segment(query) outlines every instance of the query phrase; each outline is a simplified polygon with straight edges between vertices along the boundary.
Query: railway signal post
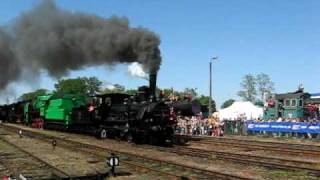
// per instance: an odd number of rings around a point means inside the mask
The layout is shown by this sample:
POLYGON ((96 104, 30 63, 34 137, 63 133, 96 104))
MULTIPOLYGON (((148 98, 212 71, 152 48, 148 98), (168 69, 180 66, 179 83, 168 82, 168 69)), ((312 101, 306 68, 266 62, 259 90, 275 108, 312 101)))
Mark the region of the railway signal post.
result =
POLYGON ((52 143, 53 150, 55 150, 55 148, 57 145, 57 143, 55 139, 54 140, 53 138, 52 143))
POLYGON ((115 167, 118 166, 119 166, 119 158, 113 153, 112 152, 110 157, 108 157, 107 162, 108 166, 112 167, 111 168, 111 170, 109 171, 112 176, 115 176, 115 167))
POLYGON ((18 132, 20 138, 22 138, 22 131, 21 128, 18 132))

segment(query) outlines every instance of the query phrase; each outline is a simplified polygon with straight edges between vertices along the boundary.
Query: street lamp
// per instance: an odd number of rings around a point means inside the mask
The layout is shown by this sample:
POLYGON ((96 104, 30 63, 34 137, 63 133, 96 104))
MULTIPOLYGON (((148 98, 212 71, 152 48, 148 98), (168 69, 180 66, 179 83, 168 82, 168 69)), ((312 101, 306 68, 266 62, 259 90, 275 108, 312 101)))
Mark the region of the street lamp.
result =
POLYGON ((210 59, 209 66, 209 105, 208 110, 209 108, 209 115, 207 116, 211 117, 212 115, 212 65, 215 59, 216 60, 219 58, 217 57, 213 57, 210 59))

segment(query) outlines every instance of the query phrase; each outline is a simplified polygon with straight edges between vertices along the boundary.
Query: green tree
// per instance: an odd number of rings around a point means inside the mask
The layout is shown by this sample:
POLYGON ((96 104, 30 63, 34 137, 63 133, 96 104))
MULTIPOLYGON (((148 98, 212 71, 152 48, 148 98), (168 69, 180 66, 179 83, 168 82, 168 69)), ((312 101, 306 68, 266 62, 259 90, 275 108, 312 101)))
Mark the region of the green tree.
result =
POLYGON ((164 92, 164 96, 167 97, 168 97, 173 93, 177 96, 178 96, 180 100, 183 96, 182 94, 184 93, 177 91, 176 91, 172 88, 165 88, 161 89, 159 89, 159 92, 157 92, 159 95, 160 91, 161 90, 164 92))
POLYGON ((198 96, 197 89, 198 88, 185 88, 183 92, 184 95, 186 95, 190 93, 193 98, 196 98, 198 96))
POLYGON ((59 82, 55 84, 56 93, 61 94, 74 94, 78 95, 89 96, 95 94, 99 89, 102 83, 102 82, 95 77, 88 77, 90 78, 84 77, 77 77, 79 78, 69 79, 64 79, 57 81, 59 82))
POLYGON ((170 96, 170 95, 173 91, 173 89, 171 88, 163 88, 165 89, 161 89, 163 90, 164 94, 166 97, 170 96))
POLYGON ((255 102, 257 93, 256 88, 256 79, 253 75, 249 74, 247 74, 243 79, 243 80, 240 84, 242 90, 238 91, 238 94, 243 100, 253 102, 253 103, 255 102))
POLYGON ((113 85, 115 86, 114 91, 118 93, 124 93, 125 89, 126 88, 122 85, 117 84, 113 85))
POLYGON ((259 96, 260 99, 258 100, 263 101, 264 99, 265 94, 271 94, 274 90, 274 84, 271 80, 271 79, 268 74, 261 73, 256 76, 256 80, 257 88, 259 96))
POLYGON ((111 88, 105 88, 104 91, 103 89, 101 93, 103 94, 114 93, 125 93, 125 87, 121 85, 117 84, 112 85, 115 87, 111 88))
POLYGON ((124 91, 126 92, 124 93, 131 95, 135 95, 137 93, 137 89, 128 89, 124 91))
POLYGON ((86 88, 88 93, 91 95, 92 95, 96 94, 99 90, 102 84, 102 82, 96 77, 88 77, 90 78, 85 77, 83 78, 86 84, 86 88))
MULTIPOLYGON (((186 88, 182 91, 174 91, 174 95, 175 93, 176 97, 177 95, 179 100, 183 100, 185 97, 185 96, 189 95, 189 92, 194 100, 195 99, 198 97, 198 93, 195 91, 198 89, 194 88, 186 88)), ((172 89, 163 89, 166 96, 168 96, 172 93, 172 89)))
POLYGON ((49 91, 45 89, 40 89, 36 90, 36 91, 23 94, 19 97, 19 101, 20 100, 26 101, 31 100, 38 96, 44 95, 49 91))
POLYGON ((234 99, 230 99, 226 101, 222 104, 221 108, 223 109, 228 107, 232 105, 235 101, 234 99))
MULTIPOLYGON (((207 106, 209 105, 209 101, 210 97, 208 96, 200 95, 202 96, 199 96, 195 98, 195 101, 199 102, 202 106, 207 106)), ((216 110, 216 104, 214 100, 212 98, 212 109, 214 113, 216 110)))
POLYGON ((85 96, 89 94, 87 87, 86 80, 83 78, 77 77, 79 78, 71 79, 63 79, 58 81, 55 85, 56 92, 59 94, 72 94, 83 95, 85 96))

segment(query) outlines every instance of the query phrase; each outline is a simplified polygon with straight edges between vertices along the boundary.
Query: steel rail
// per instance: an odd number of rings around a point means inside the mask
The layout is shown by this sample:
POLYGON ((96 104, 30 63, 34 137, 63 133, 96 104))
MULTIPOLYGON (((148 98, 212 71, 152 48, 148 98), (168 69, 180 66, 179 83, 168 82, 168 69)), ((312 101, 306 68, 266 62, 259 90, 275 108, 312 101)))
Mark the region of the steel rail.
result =
MULTIPOLYGON (((64 143, 63 147, 67 148, 67 146, 75 150, 76 150, 97 155, 99 154, 96 152, 106 152, 104 151, 115 153, 119 155, 123 155, 125 156, 137 158, 146 161, 157 163, 161 166, 165 165, 166 166, 173 166, 179 169, 185 170, 193 172, 202 176, 207 176, 211 178, 230 179, 253 179, 251 178, 245 177, 234 174, 225 173, 217 171, 209 170, 191 166, 176 162, 170 162, 156 158, 146 157, 139 155, 131 153, 98 146, 94 145, 71 140, 69 139, 62 138, 55 136, 47 135, 37 132, 23 129, 24 135, 46 141, 46 142, 51 143, 52 139, 56 139, 60 147, 62 141, 64 143), (89 152, 91 151, 96 151, 94 152, 89 152)), ((156 172, 172 176, 178 177, 183 179, 188 178, 183 175, 179 175, 166 172, 157 170, 153 168, 147 168, 156 172)), ((3 125, 2 126, 16 131, 20 128, 16 127, 3 125)))

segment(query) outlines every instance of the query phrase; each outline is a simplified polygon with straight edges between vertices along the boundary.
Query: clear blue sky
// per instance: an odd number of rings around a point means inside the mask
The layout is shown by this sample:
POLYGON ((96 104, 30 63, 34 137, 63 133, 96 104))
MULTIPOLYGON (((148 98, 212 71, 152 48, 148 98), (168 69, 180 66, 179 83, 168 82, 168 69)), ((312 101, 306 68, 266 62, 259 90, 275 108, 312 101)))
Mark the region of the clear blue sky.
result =
MULTIPOLYGON (((161 47, 163 62, 159 75, 158 82, 158 87, 173 87, 179 90, 189 87, 197 88, 199 93, 208 95, 208 63, 211 56, 220 56, 214 65, 214 97, 220 106, 224 100, 231 98, 238 98, 236 94, 240 88, 239 83, 244 75, 250 73, 255 74, 263 72, 270 75, 276 86, 276 92, 294 91, 299 83, 303 83, 308 92, 320 92, 320 65, 320 0, 303 1, 299 0, 205 0, 200 1, 182 0, 164 0, 160 1, 138 0, 57 0, 57 5, 67 10, 87 12, 104 17, 109 17, 113 15, 128 17, 132 26, 140 26, 145 27, 159 34, 162 40, 161 47)), ((94 75, 107 82, 118 83, 133 88, 146 83, 142 80, 130 78, 126 73, 126 68, 121 66, 110 71, 103 67, 86 69, 71 73, 70 77, 82 76, 86 75, 90 76, 94 75)), ((22 12, 31 8, 38 0, 0 0, 0 25, 6 25, 22 12)), ((54 81, 43 77, 41 82, 28 87, 22 84, 15 85, 19 94, 32 88, 53 88, 54 81)))

